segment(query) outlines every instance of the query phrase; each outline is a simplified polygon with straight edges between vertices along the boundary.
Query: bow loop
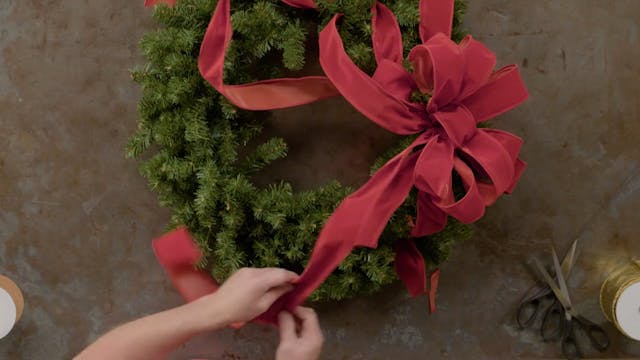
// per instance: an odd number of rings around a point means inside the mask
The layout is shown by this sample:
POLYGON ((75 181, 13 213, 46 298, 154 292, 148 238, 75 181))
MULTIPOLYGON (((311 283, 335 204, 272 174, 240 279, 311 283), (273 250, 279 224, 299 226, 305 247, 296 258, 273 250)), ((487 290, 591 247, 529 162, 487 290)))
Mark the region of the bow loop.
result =
POLYGON ((443 107, 453 102, 460 94, 464 75, 465 60, 462 52, 456 44, 441 34, 437 34, 424 44, 414 47, 410 53, 408 59, 414 69, 412 75, 418 86, 421 92, 432 95, 426 110, 430 113, 436 112, 438 108, 443 107))
POLYGON ((483 44, 475 39, 469 34, 458 45, 461 50, 464 61, 464 71, 463 82, 460 93, 457 99, 458 102, 462 102, 465 98, 474 93, 484 86, 488 81, 494 72, 496 64, 496 55, 483 44))
POLYGON ((448 0, 443 1, 439 0, 421 0, 419 6, 420 17, 419 32, 422 42, 424 43, 432 37, 439 33, 443 34, 447 37, 451 37, 454 6, 454 0, 448 0))
POLYGON ((472 223, 480 219, 484 214, 485 210, 485 206, 479 191, 477 182, 473 170, 463 161, 459 157, 454 160, 454 169, 461 179, 466 192, 462 198, 457 201, 450 199, 446 202, 442 202, 436 205, 443 211, 463 223, 472 223))
POLYGON ((528 93, 521 78, 517 65, 508 65, 493 73, 484 85, 479 89, 465 98, 462 102, 474 115, 477 122, 482 122, 506 112, 514 108, 524 102, 528 97, 528 93))
MULTIPOLYGON (((365 73, 356 66, 347 54, 335 24, 341 15, 336 15, 319 34, 320 51, 320 63, 325 73, 344 98, 364 115, 382 127, 394 133, 404 135, 419 133, 424 131, 426 119, 423 107, 409 102, 407 98, 399 98, 380 83, 365 73)), ((392 66, 390 62, 383 62, 383 66, 395 72, 397 67, 392 66)), ((384 34, 385 28, 375 30, 384 34)), ((380 21, 379 27, 389 23, 380 21)), ((383 78, 382 74, 378 73, 377 78, 383 78)), ((387 77, 394 78, 394 74, 387 77)))
POLYGON ((408 99, 410 96, 412 91, 416 88, 416 84, 410 74, 404 69, 402 65, 386 59, 382 59, 378 64, 378 66, 372 78, 375 81, 390 94, 399 99, 408 99))
POLYGON ((402 37, 400 28, 396 18, 390 9, 377 1, 371 9, 372 15, 372 39, 374 56, 379 67, 382 60, 388 60, 402 65, 403 59, 403 54, 402 37))

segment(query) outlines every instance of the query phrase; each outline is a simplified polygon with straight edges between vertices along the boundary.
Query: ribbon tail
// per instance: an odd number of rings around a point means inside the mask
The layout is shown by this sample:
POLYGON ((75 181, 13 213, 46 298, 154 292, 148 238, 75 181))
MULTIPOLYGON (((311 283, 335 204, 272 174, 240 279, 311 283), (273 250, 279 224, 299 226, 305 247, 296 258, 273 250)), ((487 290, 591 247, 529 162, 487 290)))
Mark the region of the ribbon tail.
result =
POLYGON ((308 265, 298 280, 294 289, 279 299, 268 311, 261 315, 259 319, 266 322, 276 323, 278 313, 284 309, 291 310, 302 303, 333 271, 351 252, 355 247, 362 246, 373 248, 377 246, 378 239, 392 215, 405 199, 413 185, 413 171, 418 154, 411 154, 412 146, 392 159, 373 175, 368 182, 355 192, 346 198, 328 219, 317 240, 308 265))
POLYGON ((429 292, 429 311, 432 315, 436 310, 436 299, 437 291, 439 283, 440 269, 438 268, 430 274, 429 292))
POLYGON ((411 233, 411 237, 421 237, 430 235, 438 232, 444 229, 447 223, 447 214, 434 204, 430 195, 426 192, 420 191, 417 197, 417 213, 415 225, 411 233))
MULTIPOLYGON (((221 0, 217 3, 216 8, 203 40, 198 61, 198 65, 201 75, 219 92, 223 95, 233 104, 241 108, 249 110, 269 110, 285 108, 306 104, 322 99, 338 95, 340 95, 332 84, 325 76, 313 76, 298 78, 291 78, 273 79, 240 85, 225 85, 223 81, 223 73, 226 50, 232 37, 232 31, 230 17, 230 0, 221 0)), ((298 7, 312 6, 313 2, 305 0, 297 0, 288 2, 298 7)))
POLYGON ((411 296, 414 297, 424 294, 428 294, 429 304, 429 311, 432 315, 436 310, 436 302, 435 302, 439 281, 440 269, 438 268, 431 273, 427 279, 426 267, 424 259, 421 253, 416 247, 414 239, 402 239, 396 243, 395 249, 396 255, 394 266, 398 275, 407 288, 411 296))
POLYGON ((427 293, 427 285, 426 268, 423 256, 416 246, 414 238, 401 239, 396 242, 394 249, 396 253, 395 256, 394 267, 400 279, 404 283, 412 297, 427 293))
POLYGON ((185 301, 190 302, 199 298, 217 291, 218 287, 217 283, 210 275, 205 272, 195 268, 201 257, 201 253, 194 241, 190 233, 184 228, 179 228, 154 240, 152 244, 156 257, 168 276, 174 286, 185 300, 185 301))
MULTIPOLYGON (((152 246, 156 257, 168 276, 173 285, 178 291, 186 302, 191 302, 197 299, 215 292, 219 289, 219 284, 205 271, 199 270, 195 267, 202 255, 193 238, 186 228, 181 227, 152 241, 152 246)), ((243 327, 246 323, 234 323, 229 326, 235 328, 243 327)))
POLYGON ((145 0, 144 2, 144 6, 147 7, 153 6, 159 4, 165 4, 170 7, 171 7, 175 6, 176 0, 145 0))

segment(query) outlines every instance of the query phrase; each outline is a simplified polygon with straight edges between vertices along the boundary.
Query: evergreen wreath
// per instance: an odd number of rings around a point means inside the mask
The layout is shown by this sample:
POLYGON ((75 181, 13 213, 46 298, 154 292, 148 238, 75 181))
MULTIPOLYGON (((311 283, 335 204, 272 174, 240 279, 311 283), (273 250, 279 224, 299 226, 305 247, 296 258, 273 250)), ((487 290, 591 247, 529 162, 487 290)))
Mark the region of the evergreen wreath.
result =
MULTIPOLYGON (((216 4, 216 0, 181 0, 172 8, 162 5, 156 7, 154 18, 162 27, 143 36, 139 46, 148 63, 132 71, 132 78, 142 86, 137 130, 130 139, 126 149, 128 157, 138 157, 148 152, 139 169, 159 198, 160 204, 173 210, 169 228, 185 225, 191 232, 205 255, 200 265, 221 282, 240 267, 282 267, 298 272, 303 270, 309 258, 317 236, 325 221, 341 201, 354 190, 333 181, 311 191, 297 192, 285 181, 263 187, 256 186, 251 180, 262 168, 287 155, 287 145, 282 138, 273 138, 251 149, 246 146, 261 132, 263 122, 269 113, 243 111, 233 106, 201 77, 197 65, 200 45, 216 4)), ((286 72, 300 70, 305 63, 307 35, 320 29, 337 13, 344 14, 340 32, 348 54, 361 69, 372 74, 375 64, 371 42, 371 0, 316 0, 318 12, 292 8, 275 0, 233 0, 232 7, 233 39, 227 51, 224 71, 226 84, 237 84, 281 76, 286 72)), ((395 240, 409 236, 411 219, 416 213, 416 195, 412 192, 388 223, 376 249, 360 248, 355 250, 311 296, 311 300, 345 299, 358 294, 375 292, 398 279, 393 267, 395 240)), ((450 218, 445 230, 416 242, 429 266, 433 267, 448 258, 454 243, 472 237, 471 228, 450 218)), ((388 0, 384 3, 395 13, 402 30, 404 49, 410 49, 418 42, 419 0, 388 0)), ((407 146, 415 137, 409 136, 376 160, 371 169, 372 173, 407 146)), ((465 4, 456 0, 452 39, 458 41, 463 37, 460 26, 465 4)), ((423 95, 416 94, 412 101, 427 103, 423 95)))

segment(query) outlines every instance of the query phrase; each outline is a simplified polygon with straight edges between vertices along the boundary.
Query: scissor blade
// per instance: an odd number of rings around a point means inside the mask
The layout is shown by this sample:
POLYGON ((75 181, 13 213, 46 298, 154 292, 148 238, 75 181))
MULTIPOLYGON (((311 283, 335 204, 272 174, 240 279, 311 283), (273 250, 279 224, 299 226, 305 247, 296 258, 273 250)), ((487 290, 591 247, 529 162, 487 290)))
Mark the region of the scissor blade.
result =
POLYGON ((538 270, 543 277, 545 281, 556 297, 565 309, 569 309, 570 305, 559 287, 545 268, 538 259, 534 257, 533 259, 536 266, 538 270))
POLYGON ((568 289, 562 269, 556 252, 552 246, 552 254, 555 272, 556 272, 556 276, 561 292, 563 293, 567 303, 570 306, 566 308, 571 309, 571 301, 569 295, 568 289))
POLYGON ((577 244, 578 240, 576 239, 565 256, 562 261, 562 273, 563 275, 566 280, 569 276, 573 267, 575 264, 576 260, 576 256, 577 244))

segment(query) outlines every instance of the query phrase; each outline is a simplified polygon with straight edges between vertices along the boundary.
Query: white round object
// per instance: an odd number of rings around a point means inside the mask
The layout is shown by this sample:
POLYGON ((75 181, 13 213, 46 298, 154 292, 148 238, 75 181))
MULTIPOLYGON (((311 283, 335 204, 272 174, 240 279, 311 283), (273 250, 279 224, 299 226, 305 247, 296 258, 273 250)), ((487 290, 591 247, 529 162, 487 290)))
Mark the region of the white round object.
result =
POLYGON ((616 304, 616 317, 619 327, 630 337, 636 340, 640 340, 640 282, 631 285, 626 288, 619 297, 616 304))
POLYGON ((11 330, 15 324, 16 320, 17 311, 16 306, 12 298, 6 290, 0 288, 0 339, 4 338, 11 330))

